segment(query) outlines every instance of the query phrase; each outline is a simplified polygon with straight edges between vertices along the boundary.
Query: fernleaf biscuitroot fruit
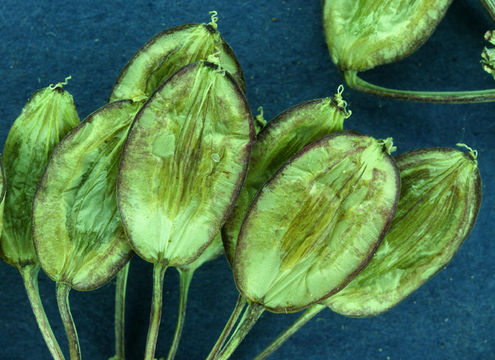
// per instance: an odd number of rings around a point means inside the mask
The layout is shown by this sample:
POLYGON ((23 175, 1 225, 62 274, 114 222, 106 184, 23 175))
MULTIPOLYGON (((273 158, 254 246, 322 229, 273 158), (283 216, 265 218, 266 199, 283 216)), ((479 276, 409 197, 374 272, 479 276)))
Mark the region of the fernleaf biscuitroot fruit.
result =
POLYGON ((246 173, 251 145, 254 138, 254 128, 251 114, 243 92, 232 76, 220 66, 207 62, 199 62, 184 67, 165 81, 148 100, 136 117, 126 142, 119 171, 118 192, 119 209, 129 240, 137 255, 154 264, 152 305, 144 360, 152 360, 154 356, 160 321, 164 272, 170 265, 179 268, 195 261, 211 243, 225 221, 234 204, 246 173))
POLYGON ((403 188, 397 210, 389 231, 368 266, 341 291, 324 302, 334 311, 347 316, 360 317, 372 316, 386 311, 400 302, 447 265, 465 240, 474 225, 481 203, 481 182, 475 152, 464 153, 458 150, 446 148, 432 148, 409 152, 399 156, 397 160, 403 188))
POLYGON ((392 147, 391 140, 379 141, 370 137, 348 132, 339 132, 324 138, 305 147, 283 167, 262 188, 253 202, 243 223, 239 236, 234 264, 235 279, 240 292, 252 303, 256 303, 273 312, 294 312, 320 301, 341 289, 367 264, 384 235, 394 214, 400 188, 399 173, 389 152, 392 147))
POLYGON ((79 123, 79 119, 72 96, 62 88, 63 84, 59 83, 40 90, 31 97, 12 126, 4 147, 3 158, 6 180, 6 193, 4 213, 4 226, 0 242, 0 257, 9 264, 18 267, 39 264, 34 250, 31 227, 32 221, 32 204, 37 185, 42 175, 51 153, 60 140, 79 123))
POLYGON ((53 359, 62 360, 64 357, 50 326, 39 295, 38 282, 39 262, 34 250, 32 232, 32 204, 37 185, 54 148, 63 137, 80 122, 73 100, 72 95, 63 89, 70 77, 63 83, 58 83, 38 91, 31 97, 10 129, 4 148, 3 161, 5 172, 5 190, 1 193, 6 195, 2 203, 4 211, 3 220, 3 228, 0 239, 0 256, 4 261, 18 269, 22 277, 28 298, 40 330, 53 359))
POLYGON ((44 271, 56 282, 67 284, 77 290, 90 290, 98 287, 109 281, 130 258, 131 250, 125 236, 118 212, 116 197, 116 183, 120 156, 129 127, 140 104, 127 101, 121 101, 104 106, 89 116, 61 142, 54 152, 41 181, 33 205, 33 233, 37 253, 44 271))
POLYGON ((359 76, 359 72, 365 71, 381 65, 397 61, 409 55, 424 43, 431 35, 451 4, 452 0, 411 0, 407 1, 397 0, 324 0, 322 4, 324 33, 332 61, 342 73, 348 85, 352 88, 374 95, 404 100, 443 103, 459 103, 490 102, 495 101, 495 89, 462 91, 419 91, 404 89, 391 89, 370 83, 359 76))
POLYGON ((118 188, 120 210, 127 234, 136 253, 149 262, 172 266, 183 266, 194 260, 214 238, 229 212, 236 198, 246 171, 253 133, 252 119, 243 93, 229 74, 211 63, 199 62, 182 69, 164 83, 143 107, 137 116, 129 135, 122 158, 118 188))
POLYGON ((324 32, 332 60, 339 70, 359 72, 368 70, 377 66, 397 61, 409 55, 424 43, 431 35, 451 4, 452 0, 414 0, 405 2, 401 0, 323 0, 323 22, 324 32))

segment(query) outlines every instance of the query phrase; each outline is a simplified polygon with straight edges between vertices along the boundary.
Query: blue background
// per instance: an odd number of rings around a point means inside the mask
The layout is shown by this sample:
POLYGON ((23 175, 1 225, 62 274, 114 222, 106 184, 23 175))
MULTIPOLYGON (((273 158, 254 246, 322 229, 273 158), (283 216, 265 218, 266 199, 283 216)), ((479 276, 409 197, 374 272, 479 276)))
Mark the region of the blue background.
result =
MULTIPOLYGON (((262 105, 267 119, 302 101, 333 95, 342 79, 330 60, 322 33, 320 2, 299 0, 265 1, 228 0, 146 1, 103 0, 93 1, 26 1, 2 0, 0 7, 0 143, 4 143, 10 127, 33 91, 72 75, 72 79, 66 89, 73 94, 81 119, 105 103, 117 74, 136 50, 158 31, 184 23, 209 21, 208 10, 218 10, 219 30, 233 48, 243 68, 247 87, 247 97, 253 111, 262 105)), ((381 359, 385 360, 442 359, 494 359, 495 253, 494 228, 495 104, 455 105, 416 104, 378 98, 358 93, 346 87, 344 95, 353 114, 344 127, 380 138, 393 137, 399 153, 422 147, 453 146, 460 141, 479 150, 479 165, 483 182, 483 203, 476 226, 452 262, 441 272, 395 308, 380 316, 368 319, 349 319, 326 310, 310 322, 273 355, 271 359, 381 359)), ((457 0, 428 42, 412 56, 401 62, 372 70, 364 75, 366 79, 385 86, 430 90, 457 90, 495 87, 493 79, 480 68, 480 53, 484 45, 483 33, 495 25, 475 0, 457 0)), ((177 359, 203 359, 215 341, 234 305, 237 294, 227 262, 221 258, 198 269, 192 284, 185 328, 177 359)), ((50 359, 34 320, 17 270, 0 262, 0 359, 50 359)), ((112 282, 97 290, 85 293, 71 291, 70 300, 85 359, 106 359, 113 355, 113 299, 115 286, 112 282)), ((128 285, 127 324, 128 359, 142 359, 149 314, 152 266, 134 256, 128 285)), ((232 359, 251 359, 298 316, 265 313, 232 359)), ((173 268, 166 273, 164 310, 156 356, 166 356, 175 325, 179 278, 173 268)), ((56 308, 54 285, 41 271, 40 291, 54 330, 64 350, 66 346, 63 329, 56 308)))

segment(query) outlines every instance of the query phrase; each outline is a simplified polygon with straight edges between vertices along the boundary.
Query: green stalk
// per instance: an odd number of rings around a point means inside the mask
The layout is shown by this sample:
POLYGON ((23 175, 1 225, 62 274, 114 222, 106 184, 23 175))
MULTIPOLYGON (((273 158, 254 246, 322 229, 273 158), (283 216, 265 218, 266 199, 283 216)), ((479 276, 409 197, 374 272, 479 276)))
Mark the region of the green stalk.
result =
POLYGON ((115 355, 109 360, 125 360, 125 307, 126 291, 128 275, 129 268, 130 262, 126 262, 128 263, 117 273, 116 281, 115 304, 115 355))
POLYGON ((64 360, 64 356, 56 339, 50 325, 42 304, 39 293, 38 282, 39 265, 29 265, 25 266, 19 266, 18 269, 22 278, 32 310, 36 319, 39 328, 45 342, 54 360, 64 360))
POLYGON ((243 310, 246 303, 246 299, 241 295, 239 295, 235 306, 233 311, 217 341, 210 352, 206 359, 207 360, 215 360, 222 347, 227 338, 238 319, 243 310))
POLYGON ((177 318, 177 322, 171 347, 168 354, 167 360, 173 360, 176 354, 180 340, 182 332, 185 319, 188 293, 191 281, 194 273, 194 269, 182 269, 178 268, 180 279, 180 299, 178 313, 177 318))
POLYGON ((163 290, 163 281, 167 265, 159 264, 154 264, 153 273, 153 290, 150 316, 150 320, 147 337, 144 359, 147 360, 154 360, 155 352, 162 312, 163 290))
POLYGON ((474 103, 491 102, 495 101, 495 89, 468 91, 440 92, 414 91, 393 89, 377 86, 366 81, 359 77, 357 72, 353 71, 345 71, 344 75, 346 83, 352 88, 359 91, 378 96, 391 98, 400 100, 437 103, 447 103, 451 104, 458 103, 474 103))
POLYGON ((327 307, 319 304, 315 304, 304 311, 302 315, 273 341, 257 356, 253 360, 264 360, 276 350, 291 336, 310 320, 319 313, 327 307))
POLYGON ((240 344, 251 329, 260 317, 264 311, 264 308, 259 304, 253 303, 249 303, 236 329, 229 340, 225 346, 221 351, 216 359, 219 360, 225 360, 229 358, 235 350, 240 344))
POLYGON ((72 360, 80 360, 81 356, 80 347, 77 332, 70 309, 69 300, 69 294, 71 287, 67 284, 57 282, 56 287, 56 296, 59 310, 65 330, 69 346, 70 358, 72 360))

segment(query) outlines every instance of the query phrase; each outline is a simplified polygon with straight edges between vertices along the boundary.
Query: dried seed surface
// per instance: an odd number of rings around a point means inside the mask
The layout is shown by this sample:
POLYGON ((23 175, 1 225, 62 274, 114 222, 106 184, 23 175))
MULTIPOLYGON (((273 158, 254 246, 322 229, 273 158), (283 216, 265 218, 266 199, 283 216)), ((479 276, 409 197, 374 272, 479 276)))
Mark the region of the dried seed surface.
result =
POLYGON ((185 67, 167 80, 153 95, 137 116, 129 136, 122 158, 118 191, 120 211, 130 240, 135 251, 147 261, 174 266, 185 265, 195 259, 215 237, 230 211, 237 196, 247 168, 250 148, 254 135, 251 115, 243 93, 229 74, 211 64, 202 62, 185 67))
POLYGON ((236 282, 239 289, 249 300, 258 303, 275 312, 297 311, 332 294, 347 284, 368 262, 383 236, 394 214, 399 192, 399 178, 395 163, 387 152, 383 143, 370 137, 348 132, 341 132, 308 145, 275 175, 259 192, 248 213, 240 232, 234 265, 236 282))
POLYGON ((384 312, 398 303, 410 294, 445 266, 452 258, 472 229, 479 210, 481 199, 481 182, 475 159, 470 155, 454 149, 438 148, 420 150, 404 154, 398 157, 397 162, 400 172, 402 184, 401 196, 396 215, 388 232, 369 265, 340 292, 326 300, 326 304, 333 310, 344 315, 358 317, 371 316, 384 312))
POLYGON ((345 103, 338 92, 334 98, 316 99, 295 106, 280 114, 268 123, 257 136, 257 140, 253 146, 251 153, 251 158, 246 178, 233 211, 223 228, 223 239, 227 257, 231 265, 233 264, 237 239, 242 222, 252 201, 265 182, 284 164, 307 144, 332 133, 343 129, 343 122, 350 114, 345 108, 345 103))
POLYGON ((332 60, 341 71, 364 71, 380 65, 396 61, 409 55, 425 42, 433 32, 436 26, 443 17, 452 0, 413 0, 409 1, 395 0, 323 0, 323 24, 325 36, 332 60))
POLYGON ((90 290, 102 285, 112 278, 131 256, 131 249, 126 239, 118 212, 116 197, 116 184, 120 157, 125 140, 132 121, 141 104, 119 101, 102 107, 87 118, 61 142, 54 152, 41 181, 33 205, 33 233, 36 249, 42 268, 54 281, 67 283, 77 290, 90 290))
POLYGON ((159 86, 165 80, 175 72, 184 66, 202 60, 208 60, 210 56, 215 56, 218 62, 223 68, 231 73, 243 90, 244 88, 244 80, 240 66, 232 50, 216 29, 216 23, 208 24, 189 24, 176 27, 161 32, 148 41, 131 59, 119 75, 110 96, 109 102, 126 99, 137 101, 146 100, 159 86))
POLYGON ((21 266, 38 263, 33 245, 32 232, 32 204, 37 185, 42 175, 52 151, 62 138, 80 122, 77 114, 72 96, 66 91, 62 89, 62 84, 57 84, 38 91, 30 99, 12 126, 4 146, 3 157, 6 180, 6 192, 4 212, 4 224, 0 244, 0 255, 4 261, 14 266, 21 266))

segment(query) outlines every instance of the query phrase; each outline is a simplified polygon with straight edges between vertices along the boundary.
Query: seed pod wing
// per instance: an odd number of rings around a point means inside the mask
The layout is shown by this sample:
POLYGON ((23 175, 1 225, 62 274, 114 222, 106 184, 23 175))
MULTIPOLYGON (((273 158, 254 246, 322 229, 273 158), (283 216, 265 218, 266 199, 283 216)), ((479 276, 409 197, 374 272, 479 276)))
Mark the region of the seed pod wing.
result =
POLYGON ((236 199, 247 167, 251 143, 254 137, 252 118, 242 91, 228 73, 209 63, 200 62, 184 68, 171 77, 156 91, 137 116, 125 146, 121 164, 118 192, 120 210, 127 234, 136 252, 147 261, 174 266, 185 265, 195 259, 213 239, 224 222, 236 199))
POLYGON ((35 93, 25 106, 11 128, 4 147, 3 157, 6 180, 6 192, 4 212, 4 225, 0 243, 0 254, 3 260, 14 266, 20 266, 30 264, 36 264, 38 261, 35 254, 31 232, 32 204, 37 185, 42 175, 53 149, 64 136, 80 122, 76 111, 72 96, 66 91, 62 89, 62 83, 42 89, 35 93))
POLYGON ((275 312, 297 311, 330 295, 345 286, 368 262, 383 236, 394 214, 400 186, 398 174, 394 161, 384 148, 382 143, 370 137, 347 132, 341 132, 308 145, 286 165, 260 190, 247 215, 240 232, 234 265, 236 284, 245 297, 275 312))
POLYGON ((390 309, 405 298, 445 266, 452 258, 472 229, 479 210, 481 197, 481 185, 480 176, 473 156, 454 149, 438 148, 409 152, 398 157, 397 162, 401 175, 402 189, 396 215, 388 232, 369 265, 340 292, 326 300, 326 304, 333 310, 343 315, 360 317, 376 315, 390 309))
POLYGON ((139 104, 123 101, 119 101, 105 106, 93 113, 63 140, 55 150, 41 181, 33 205, 33 234, 37 253, 42 267, 53 280, 66 283, 78 290, 89 290, 100 286, 112 278, 131 256, 131 250, 125 236, 118 212, 116 197, 116 185, 120 156, 126 136, 139 104))
POLYGON ((181 267, 181 269, 186 270, 195 270, 201 266, 205 263, 214 260, 220 256, 224 253, 224 249, 220 233, 218 233, 213 240, 206 248, 201 254, 200 256, 190 263, 181 267))

